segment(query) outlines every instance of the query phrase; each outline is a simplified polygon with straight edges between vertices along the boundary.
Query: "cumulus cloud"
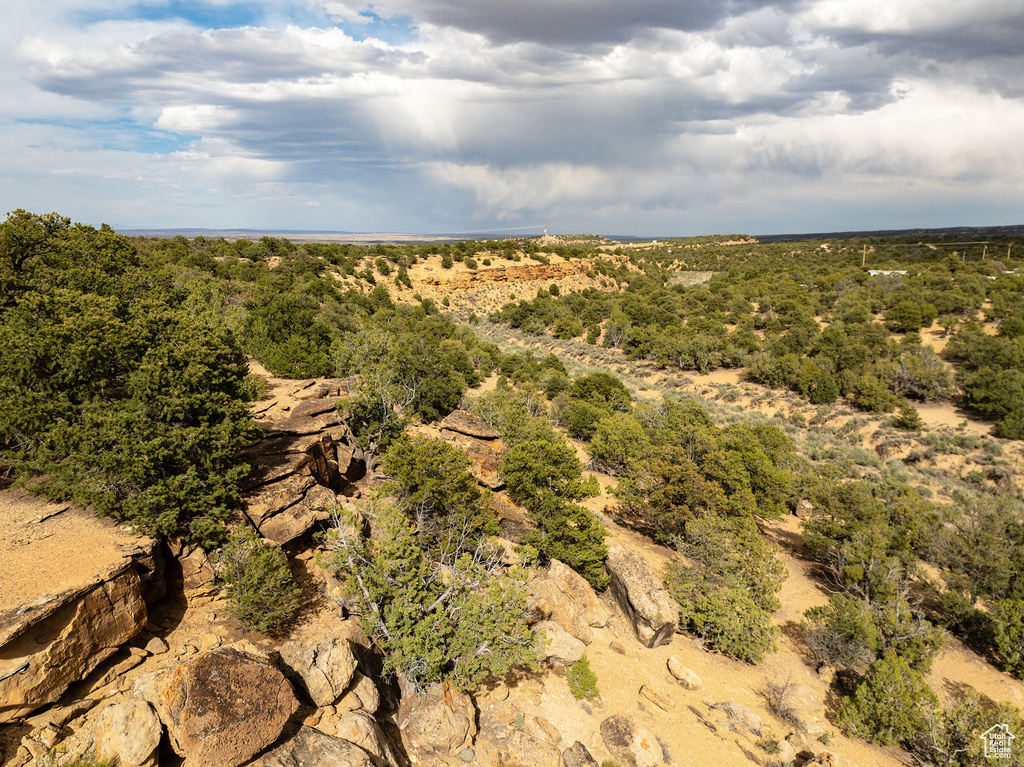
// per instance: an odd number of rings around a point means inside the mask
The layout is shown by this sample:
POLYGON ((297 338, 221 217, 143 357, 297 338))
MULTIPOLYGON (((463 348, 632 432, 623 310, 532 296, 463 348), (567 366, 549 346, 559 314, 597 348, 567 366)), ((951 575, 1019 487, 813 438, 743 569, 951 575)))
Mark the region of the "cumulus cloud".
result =
MULTIPOLYGON (((218 12, 259 22, 215 27, 171 3, 59 0, 39 14, 18 10, 7 33, 14 57, 0 60, 8 118, 0 124, 7 147, 33 146, 34 171, 12 152, 0 162, 0 173, 25 180, 18 190, 43 199, 57 176, 76 179, 53 196, 58 201, 81 189, 80 210, 103 201, 86 191, 93 176, 126 224, 189 224, 222 214, 224 226, 255 225, 437 230, 558 217, 579 227, 605 231, 703 231, 715 221, 729 229, 766 230, 770 214, 797 225, 817 209, 826 218, 810 228, 870 228, 874 223, 849 217, 879 215, 878 190, 900 186, 903 208, 907 225, 951 223, 920 219, 922 212, 945 216, 958 195, 1023 201, 1016 138, 1024 127, 1024 54, 1009 41, 1021 38, 1024 0, 964 2, 911 0, 735 0, 728 2, 552 0, 390 0, 370 6, 348 0, 221 2, 218 12), (800 215, 763 202, 764 196, 800 205, 800 215)), ((7 207, 27 206, 12 193, 7 207)))

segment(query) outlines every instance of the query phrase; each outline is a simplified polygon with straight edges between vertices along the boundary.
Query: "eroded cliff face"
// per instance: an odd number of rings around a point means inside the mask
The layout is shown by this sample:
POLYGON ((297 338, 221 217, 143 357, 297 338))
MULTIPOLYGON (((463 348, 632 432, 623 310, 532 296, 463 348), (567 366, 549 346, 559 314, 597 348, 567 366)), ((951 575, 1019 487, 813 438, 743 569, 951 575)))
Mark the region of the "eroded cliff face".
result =
POLYGON ((413 294, 429 299, 439 306, 447 298, 449 310, 466 313, 488 313, 499 309, 509 302, 535 298, 539 289, 548 290, 554 283, 563 294, 590 288, 600 290, 613 290, 616 283, 600 276, 595 270, 600 261, 624 263, 625 259, 615 256, 566 260, 554 255, 547 256, 549 263, 538 263, 524 256, 520 262, 510 262, 495 255, 488 266, 483 264, 484 254, 477 254, 477 269, 470 269, 458 262, 450 269, 443 269, 439 256, 431 256, 413 266, 409 271, 412 288, 391 288, 392 298, 401 301, 414 301, 413 294))

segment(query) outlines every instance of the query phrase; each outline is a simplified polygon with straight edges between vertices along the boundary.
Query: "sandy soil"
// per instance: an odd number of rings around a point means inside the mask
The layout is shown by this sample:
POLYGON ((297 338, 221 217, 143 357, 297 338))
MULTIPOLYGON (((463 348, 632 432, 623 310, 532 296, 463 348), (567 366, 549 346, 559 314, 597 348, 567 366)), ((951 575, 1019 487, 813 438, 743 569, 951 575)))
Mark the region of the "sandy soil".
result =
POLYGON ((108 519, 100 519, 90 510, 82 510, 66 503, 55 504, 21 490, 7 489, 0 492, 0 575, 0 614, 19 606, 44 601, 47 597, 88 585, 123 560, 122 550, 136 545, 141 538, 108 519))

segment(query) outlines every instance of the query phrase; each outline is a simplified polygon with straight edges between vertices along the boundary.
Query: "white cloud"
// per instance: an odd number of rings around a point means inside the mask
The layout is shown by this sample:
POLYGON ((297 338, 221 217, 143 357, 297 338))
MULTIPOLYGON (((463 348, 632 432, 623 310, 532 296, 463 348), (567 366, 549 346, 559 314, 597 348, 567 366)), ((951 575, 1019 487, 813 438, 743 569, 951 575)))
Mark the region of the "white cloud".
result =
MULTIPOLYGON (((503 221, 555 212, 569 220, 611 226, 699 226, 732 215, 763 224, 770 210, 796 223, 797 214, 763 202, 764 197, 835 218, 847 211, 878 213, 878 190, 910 216, 950 204, 961 195, 967 211, 981 195, 1021 204, 1022 157, 1016 148, 1024 125, 1024 54, 1008 42, 1024 16, 1024 1, 811 0, 790 14, 787 5, 750 0, 731 6, 705 0, 682 7, 676 0, 572 3, 447 0, 387 0, 371 10, 392 21, 407 13, 418 32, 383 42, 363 3, 338 0, 261 2, 266 25, 209 31, 186 19, 147 21, 128 16, 128 1, 58 0, 35 13, 15 8, 7 34, 15 58, 0 56, 0 137, 11 150, 0 161, 0 176, 22 179, 17 194, 66 201, 80 209, 98 209, 106 199, 135 223, 164 214, 169 225, 222 214, 227 226, 261 210, 260 222, 286 227, 298 217, 331 228, 368 228, 364 222, 390 222, 389 229, 462 227, 466 219, 503 221), (73 21, 89 11, 109 17, 119 8, 125 17, 88 24, 73 21), (322 22, 295 23, 302 10, 322 22), (340 214, 362 216, 364 221, 338 222, 340 214), (962 42, 954 38, 959 27, 971 31, 962 42)), ((9 191, 7 208, 28 206, 9 191)))

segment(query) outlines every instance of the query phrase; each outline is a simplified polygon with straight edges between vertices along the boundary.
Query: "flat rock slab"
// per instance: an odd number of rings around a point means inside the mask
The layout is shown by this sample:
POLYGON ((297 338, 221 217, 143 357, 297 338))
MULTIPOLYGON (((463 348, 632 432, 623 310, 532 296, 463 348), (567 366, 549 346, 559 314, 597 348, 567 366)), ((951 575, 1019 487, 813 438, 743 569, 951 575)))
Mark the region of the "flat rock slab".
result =
MULTIPOLYGON (((46 611, 50 602, 61 595, 91 588, 132 560, 139 561, 153 557, 154 539, 133 534, 109 519, 104 519, 66 503, 55 504, 20 490, 9 489, 0 491, 0 628, 0 647, 7 640, 6 632, 28 612, 46 611), (12 614, 20 616, 18 621, 11 621, 12 614)), ((0 665, 0 676, 5 670, 0 665)))
POLYGON ((115 652, 119 645, 137 635, 147 623, 146 598, 160 594, 149 592, 163 581, 163 565, 156 540, 132 534, 114 523, 67 504, 54 504, 18 490, 0 490, 0 713, 0 724, 28 715, 37 708, 56 701, 71 683, 79 681, 115 652))

